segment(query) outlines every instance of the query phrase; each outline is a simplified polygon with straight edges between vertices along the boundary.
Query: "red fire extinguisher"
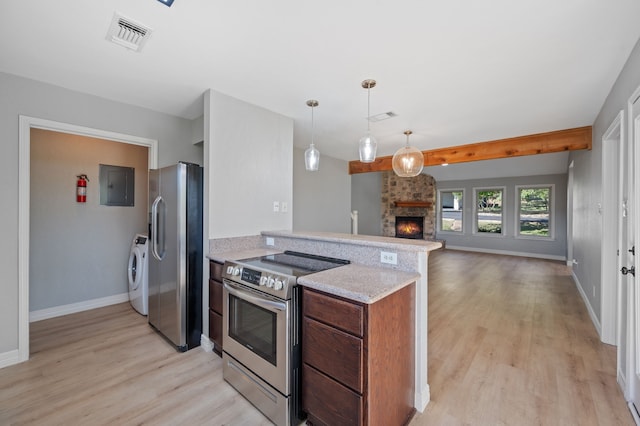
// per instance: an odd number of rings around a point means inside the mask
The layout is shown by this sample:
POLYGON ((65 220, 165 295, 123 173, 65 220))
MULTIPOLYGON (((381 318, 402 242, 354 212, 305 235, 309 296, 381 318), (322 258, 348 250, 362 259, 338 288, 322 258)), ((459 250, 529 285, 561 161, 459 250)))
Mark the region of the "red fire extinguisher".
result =
POLYGON ((77 191, 76 196, 78 204, 79 203, 86 203, 86 199, 87 183, 89 180, 86 174, 82 174, 77 176, 78 180, 77 181, 77 191))

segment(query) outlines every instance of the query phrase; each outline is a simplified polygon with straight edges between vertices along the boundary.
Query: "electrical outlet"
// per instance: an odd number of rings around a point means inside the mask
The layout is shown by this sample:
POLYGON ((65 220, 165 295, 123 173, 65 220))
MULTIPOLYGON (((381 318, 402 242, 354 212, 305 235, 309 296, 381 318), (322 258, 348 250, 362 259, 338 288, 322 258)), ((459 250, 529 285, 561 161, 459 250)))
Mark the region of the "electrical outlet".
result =
POLYGON ((281 212, 283 213, 287 213, 288 211, 288 203, 284 201, 281 204, 281 212))
POLYGON ((386 252, 382 251, 381 254, 380 261, 383 263, 397 265, 397 253, 390 252, 386 252))
POLYGON ((278 201, 274 201, 273 204, 273 211, 275 212, 279 212, 280 210, 280 205, 278 201))
POLYGON ((266 245, 269 246, 274 246, 274 238, 272 237, 266 237, 266 245))

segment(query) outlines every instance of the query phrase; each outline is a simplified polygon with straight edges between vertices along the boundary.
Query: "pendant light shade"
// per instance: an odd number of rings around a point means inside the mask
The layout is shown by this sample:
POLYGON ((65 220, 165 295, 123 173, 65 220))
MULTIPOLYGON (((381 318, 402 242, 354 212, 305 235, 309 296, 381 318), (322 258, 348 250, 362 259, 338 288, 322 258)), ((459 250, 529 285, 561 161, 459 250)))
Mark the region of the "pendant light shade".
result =
POLYGON ((392 167, 397 176, 404 177, 413 177, 418 175, 422 172, 424 164, 424 154, 416 148, 409 145, 409 137, 412 133, 412 131, 408 130, 403 133, 406 135, 406 145, 403 147, 397 150, 392 159, 392 167))
POLYGON ((305 152, 305 167, 307 171, 317 171, 319 167, 320 156, 320 152, 315 148, 314 143, 314 108, 318 106, 319 104, 317 100, 309 100, 305 103, 311 108, 312 113, 311 124, 311 142, 309 148, 305 152))
POLYGON ((374 161, 376 156, 377 142, 375 138, 369 133, 360 139, 359 144, 359 153, 360 161, 365 163, 369 163, 374 161))
POLYGON ((366 163, 372 162, 376 159, 377 142, 370 132, 370 89, 376 86, 376 81, 371 79, 366 79, 361 84, 363 88, 367 89, 368 102, 367 123, 367 134, 359 140, 359 153, 360 161, 366 163))

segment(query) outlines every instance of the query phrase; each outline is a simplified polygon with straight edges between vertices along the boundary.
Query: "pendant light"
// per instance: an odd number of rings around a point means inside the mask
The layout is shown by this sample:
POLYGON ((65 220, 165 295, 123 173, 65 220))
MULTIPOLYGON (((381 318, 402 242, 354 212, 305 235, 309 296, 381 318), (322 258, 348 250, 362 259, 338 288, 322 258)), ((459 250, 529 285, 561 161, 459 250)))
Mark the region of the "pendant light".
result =
POLYGON ((305 152, 305 167, 307 171, 317 171, 319 166, 320 157, 320 153, 314 146, 314 114, 313 109, 319 105, 319 103, 317 100, 309 100, 305 103, 311 108, 311 142, 309 148, 305 152))
POLYGON ((377 146, 377 142, 370 132, 370 89, 376 86, 376 81, 371 79, 366 79, 361 84, 363 88, 367 89, 368 100, 367 125, 367 134, 359 140, 359 152, 360 162, 369 163, 375 161, 377 146))
POLYGON ((420 174, 424 165, 424 154, 416 148, 409 145, 409 137, 412 133, 411 129, 404 132, 406 136, 406 145, 403 147, 397 150, 392 159, 392 166, 395 173, 401 177, 413 177, 420 174))

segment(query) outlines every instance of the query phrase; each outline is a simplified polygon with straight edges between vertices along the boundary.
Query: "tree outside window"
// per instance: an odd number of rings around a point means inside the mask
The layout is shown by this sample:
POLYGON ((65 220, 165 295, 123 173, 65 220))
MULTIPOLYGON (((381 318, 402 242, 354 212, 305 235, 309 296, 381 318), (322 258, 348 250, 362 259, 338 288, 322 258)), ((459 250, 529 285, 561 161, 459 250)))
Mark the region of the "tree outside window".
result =
POLYGON ((476 232, 490 234, 503 234, 503 188, 484 188, 475 190, 476 232))
POLYGON ((458 232, 462 233, 463 229, 463 200, 464 194, 463 190, 448 190, 439 192, 440 198, 440 230, 450 232, 458 232))
POLYGON ((522 236, 537 237, 551 237, 550 225, 551 211, 552 190, 551 186, 537 186, 535 187, 517 187, 518 198, 519 202, 518 207, 519 214, 518 231, 518 235, 522 236))

